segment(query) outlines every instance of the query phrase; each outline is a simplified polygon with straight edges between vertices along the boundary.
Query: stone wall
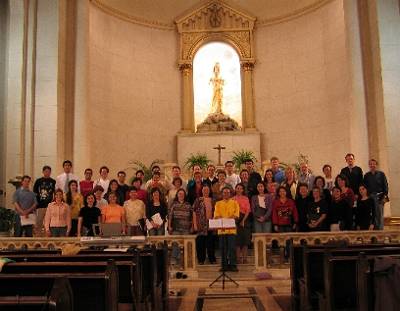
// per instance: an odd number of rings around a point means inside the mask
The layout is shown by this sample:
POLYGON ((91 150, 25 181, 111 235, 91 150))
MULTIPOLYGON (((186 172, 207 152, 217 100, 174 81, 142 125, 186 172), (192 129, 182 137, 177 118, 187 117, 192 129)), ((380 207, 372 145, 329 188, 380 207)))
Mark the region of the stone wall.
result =
POLYGON ((89 80, 88 84, 90 112, 86 119, 88 130, 87 138, 90 145, 90 163, 96 171, 102 164, 109 165, 114 174, 118 169, 127 168, 129 160, 136 159, 143 161, 148 164, 154 159, 174 160, 176 156, 176 135, 180 128, 181 95, 180 82, 180 73, 177 66, 178 52, 177 34, 173 31, 159 30, 141 26, 121 20, 105 13, 92 5, 89 12, 89 80))
POLYGON ((359 163, 363 168, 367 168, 368 146, 365 133, 354 140, 355 132, 366 133, 365 112, 357 112, 363 101, 356 102, 353 97, 351 57, 348 46, 343 1, 336 0, 311 13, 289 21, 257 29, 255 38, 257 63, 254 70, 255 82, 256 125, 262 134, 262 158, 267 159, 274 155, 286 162, 294 162, 299 153, 307 155, 311 158, 311 165, 316 174, 321 174, 321 166, 326 163, 332 164, 336 173, 345 165, 344 156, 348 151, 363 159, 359 163))

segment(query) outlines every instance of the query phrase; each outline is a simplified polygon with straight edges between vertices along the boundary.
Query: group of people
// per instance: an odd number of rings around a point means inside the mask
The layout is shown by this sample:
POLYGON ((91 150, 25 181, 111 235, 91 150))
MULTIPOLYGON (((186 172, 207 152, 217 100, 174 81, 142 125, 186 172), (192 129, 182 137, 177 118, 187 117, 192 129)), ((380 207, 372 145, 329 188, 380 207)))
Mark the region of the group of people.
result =
MULTIPOLYGON (((266 170, 263 177, 255 170, 253 161, 249 159, 238 175, 234 171, 234 163, 228 160, 222 170, 211 164, 205 170, 196 164, 192 169, 192 177, 188 180, 182 178, 180 166, 174 166, 168 179, 162 177, 160 167, 156 165, 152 168, 152 179, 144 181, 144 171, 138 170, 130 184, 126 185, 126 172, 118 171, 116 179, 109 179, 109 170, 106 166, 100 167, 98 179, 93 180, 93 171, 89 168, 85 170, 83 181, 72 173, 72 161, 63 161, 63 173, 52 179, 50 166, 43 166, 43 176, 35 181, 32 192, 30 188, 31 177, 23 176, 21 186, 14 194, 13 200, 18 217, 15 229, 15 236, 31 236, 44 234, 52 237, 94 235, 93 225, 103 223, 121 223, 122 234, 139 235, 145 234, 154 235, 179 235, 196 234, 196 246, 198 261, 202 265, 208 256, 209 263, 215 263, 215 246, 219 235, 220 245, 226 252, 222 259, 223 268, 236 271, 238 261, 245 264, 252 233, 356 230, 383 229, 383 207, 388 195, 388 186, 385 174, 377 169, 378 162, 374 159, 369 160, 370 171, 363 175, 362 169, 355 165, 354 154, 346 154, 346 165, 334 179, 329 163, 323 166, 321 175, 315 176, 306 163, 301 163, 297 174, 293 167, 282 168, 277 157, 270 158, 271 168, 266 170), (230 218, 235 219, 236 227, 214 230, 209 227, 209 219, 230 218)), ((173 258, 179 259, 179 249, 174 247, 173 258)))

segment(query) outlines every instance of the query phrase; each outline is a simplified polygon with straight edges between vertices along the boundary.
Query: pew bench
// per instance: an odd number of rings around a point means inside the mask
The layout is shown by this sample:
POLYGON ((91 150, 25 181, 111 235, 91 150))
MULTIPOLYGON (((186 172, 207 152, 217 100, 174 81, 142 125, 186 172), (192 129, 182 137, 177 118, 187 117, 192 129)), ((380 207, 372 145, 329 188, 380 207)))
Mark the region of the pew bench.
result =
POLYGON ((11 279, 18 283, 20 278, 31 278, 34 280, 30 289, 28 286, 27 290, 35 291, 35 282, 48 282, 48 279, 61 278, 63 277, 68 279, 72 289, 74 310, 91 310, 118 311, 118 271, 113 261, 105 262, 45 262, 22 262, 10 263, 4 266, 0 276, 0 288, 7 287, 11 279))

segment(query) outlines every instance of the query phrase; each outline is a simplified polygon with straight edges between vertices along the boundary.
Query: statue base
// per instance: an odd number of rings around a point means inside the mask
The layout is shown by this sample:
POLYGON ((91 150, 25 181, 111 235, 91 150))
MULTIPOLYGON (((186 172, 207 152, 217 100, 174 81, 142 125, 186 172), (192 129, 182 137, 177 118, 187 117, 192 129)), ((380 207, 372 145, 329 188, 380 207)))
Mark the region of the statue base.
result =
POLYGON ((233 119, 229 116, 224 114, 221 112, 217 112, 215 113, 210 113, 204 121, 198 125, 197 126, 197 133, 214 132, 236 131, 240 131, 241 129, 238 123, 233 119))

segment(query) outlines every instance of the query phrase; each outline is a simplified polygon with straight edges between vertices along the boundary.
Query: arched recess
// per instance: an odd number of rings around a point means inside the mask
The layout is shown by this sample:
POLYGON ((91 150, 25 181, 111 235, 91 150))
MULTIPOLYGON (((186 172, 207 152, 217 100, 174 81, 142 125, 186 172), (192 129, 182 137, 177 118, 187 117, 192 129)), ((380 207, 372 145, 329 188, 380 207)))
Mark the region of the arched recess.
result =
POLYGON ((182 77, 183 88, 182 111, 182 127, 181 131, 187 133, 194 132, 194 113, 193 90, 193 58, 199 48, 206 43, 213 41, 218 41, 228 43, 238 51, 241 67, 242 91, 242 115, 243 129, 246 131, 256 131, 254 112, 253 81, 253 71, 255 62, 254 55, 253 33, 255 18, 249 14, 229 6, 223 2, 213 0, 195 9, 181 17, 175 20, 180 36, 180 54, 178 62, 182 77))
POLYGON ((197 50, 193 59, 193 85, 194 107, 194 113, 195 125, 198 125, 206 119, 213 110, 212 106, 213 88, 210 84, 210 80, 213 76, 214 65, 218 62, 221 76, 224 81, 223 90, 223 98, 222 111, 233 119, 242 127, 242 116, 241 75, 241 69, 238 51, 230 44, 220 41, 212 41, 204 44, 197 50))

